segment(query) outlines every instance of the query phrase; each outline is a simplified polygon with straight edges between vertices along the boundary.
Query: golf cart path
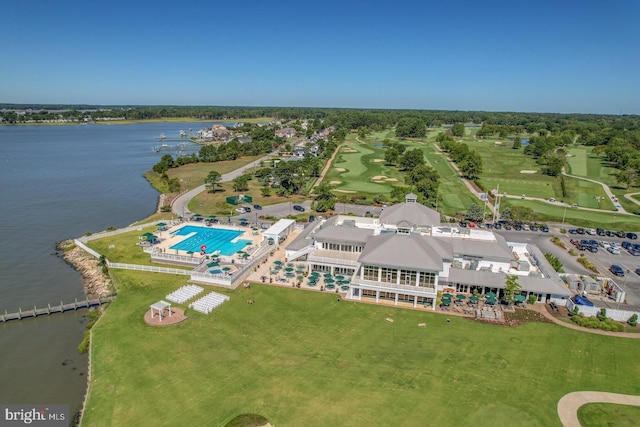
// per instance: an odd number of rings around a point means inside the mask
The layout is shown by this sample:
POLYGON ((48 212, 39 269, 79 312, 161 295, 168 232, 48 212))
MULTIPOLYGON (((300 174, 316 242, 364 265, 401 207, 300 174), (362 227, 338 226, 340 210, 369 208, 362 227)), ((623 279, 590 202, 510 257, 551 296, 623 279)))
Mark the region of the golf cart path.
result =
POLYGON ((624 197, 628 200, 636 204, 636 205, 640 205, 640 201, 637 200, 632 197, 635 195, 636 195, 640 194, 640 192, 635 192, 633 193, 628 193, 624 194, 624 197))
POLYGON ((560 399, 557 406, 558 415, 564 427, 581 427, 578 417, 577 412, 580 407, 589 403, 602 403, 619 404, 636 406, 640 406, 640 396, 605 392, 591 391, 579 391, 566 394, 560 399))
MULTIPOLYGON (((172 212, 179 216, 185 216, 189 213, 187 206, 190 200, 202 192, 206 190, 206 186, 204 184, 184 193, 175 199, 172 204, 172 212)), ((221 182, 228 182, 241 175, 251 168, 260 164, 260 162, 265 161, 274 156, 277 152, 272 152, 239 168, 222 175, 221 182)))
MULTIPOLYGON (((591 182, 602 186, 603 189, 611 201, 616 197, 611 191, 608 185, 596 180, 588 178, 572 175, 565 172, 565 168, 563 166, 561 173, 562 175, 573 178, 591 182)), ((625 209, 621 205, 618 209, 618 213, 627 213, 625 209)))
POLYGON ((569 323, 558 319, 550 313, 548 311, 545 304, 535 304, 527 308, 542 314, 546 318, 556 324, 567 328, 589 333, 600 335, 604 335, 616 337, 636 339, 640 339, 640 333, 617 332, 611 331, 606 331, 599 329, 588 328, 577 325, 573 323, 569 323))

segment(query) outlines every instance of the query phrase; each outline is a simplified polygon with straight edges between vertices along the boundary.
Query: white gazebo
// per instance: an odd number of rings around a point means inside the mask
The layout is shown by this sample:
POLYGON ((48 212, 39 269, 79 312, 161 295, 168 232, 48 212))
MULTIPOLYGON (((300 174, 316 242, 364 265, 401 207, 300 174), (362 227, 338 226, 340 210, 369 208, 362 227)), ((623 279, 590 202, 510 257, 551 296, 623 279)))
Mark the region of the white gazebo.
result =
POLYGON ((167 309, 170 317, 172 315, 171 308, 171 304, 163 300, 162 300, 150 305, 151 313, 151 317, 153 320, 156 310, 160 318, 160 321, 162 321, 164 310, 167 309))

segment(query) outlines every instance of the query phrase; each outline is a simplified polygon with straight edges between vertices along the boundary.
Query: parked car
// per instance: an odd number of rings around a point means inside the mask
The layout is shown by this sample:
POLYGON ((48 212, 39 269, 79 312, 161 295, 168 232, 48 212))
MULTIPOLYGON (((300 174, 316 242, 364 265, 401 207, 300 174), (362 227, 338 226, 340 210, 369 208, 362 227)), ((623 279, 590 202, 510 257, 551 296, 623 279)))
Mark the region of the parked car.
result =
POLYGON ((549 227, 546 225, 542 225, 541 227, 540 225, 540 230, 543 232, 549 232, 549 227))
POLYGON ((262 209, 261 205, 255 204, 254 203, 253 208, 256 210, 262 210, 262 209))
POLYGON ((594 303, 587 298, 585 297, 579 296, 575 296, 573 299, 574 302, 579 305, 590 306, 590 307, 594 306, 594 303))
POLYGON ((628 232, 627 234, 626 232, 626 237, 633 240, 637 240, 638 239, 638 235, 636 233, 632 232, 628 232))
POLYGON ((569 234, 577 234, 577 230, 575 229, 570 229, 568 230, 569 234))
POLYGON ((619 231, 615 233, 617 237, 621 238, 625 238, 626 237, 626 233, 623 231, 619 231))
POLYGON ((243 207, 239 207, 241 208, 236 208, 235 211, 240 214, 242 214, 246 213, 245 208, 243 207))
POLYGON ((570 243, 575 246, 577 246, 579 244, 581 244, 579 243, 581 242, 576 239, 570 239, 570 243))
POLYGON ((635 271, 636 274, 639 275, 640 275, 640 268, 636 268, 635 271))
POLYGON ((293 205, 293 209, 300 212, 304 212, 305 210, 305 208, 303 206, 299 205, 293 205))
POLYGON ((590 229, 586 229, 586 233, 590 235, 594 235, 596 234, 596 230, 592 228, 588 228, 590 229))
POLYGON ((624 277, 625 274, 623 269, 619 265, 613 264, 612 264, 609 269, 613 274, 620 277, 624 277))
POLYGON ((538 226, 534 224, 531 224, 530 226, 530 230, 533 231, 538 231, 538 226))
POLYGON ((579 234, 585 234, 585 229, 583 228, 577 228, 576 231, 579 234))
POLYGON ((615 255, 619 255, 620 254, 620 250, 618 247, 612 246, 610 246, 605 249, 610 253, 615 255))
POLYGON ((597 228, 596 230, 596 234, 600 236, 604 236, 606 235, 605 230, 601 228, 597 228))

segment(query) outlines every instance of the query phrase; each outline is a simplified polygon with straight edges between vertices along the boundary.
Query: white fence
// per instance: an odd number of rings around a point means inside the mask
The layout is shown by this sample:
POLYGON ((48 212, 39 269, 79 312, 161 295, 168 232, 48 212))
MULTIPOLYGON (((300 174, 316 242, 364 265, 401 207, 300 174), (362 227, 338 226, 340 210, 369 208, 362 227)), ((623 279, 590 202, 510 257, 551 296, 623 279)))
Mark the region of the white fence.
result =
POLYGON ((173 268, 169 268, 153 266, 119 263, 114 263, 108 262, 108 268, 124 269, 133 270, 162 273, 171 274, 186 275, 190 275, 192 272, 188 270, 173 268))
MULTIPOLYGON (((158 221, 148 223, 116 229, 117 230, 105 231, 96 233, 80 237, 79 240, 86 242, 93 240, 115 235, 120 234, 131 231, 142 231, 144 228, 157 225, 158 221)), ((175 223, 177 224, 179 222, 173 221, 168 222, 172 224, 175 223)))
MULTIPOLYGON (((640 317, 640 312, 634 311, 606 308, 606 313, 607 317, 613 320, 623 322, 627 322, 631 316, 635 313, 640 317)), ((580 305, 575 304, 572 300, 567 300, 567 304, 566 306, 569 311, 573 311, 574 307, 578 307, 578 312, 583 315, 587 317, 592 317, 596 316, 600 311, 601 307, 595 307, 580 305)))
POLYGON ((79 240, 78 239, 74 239, 74 243, 81 248, 86 252, 98 259, 102 256, 101 255, 92 249, 87 246, 79 240))

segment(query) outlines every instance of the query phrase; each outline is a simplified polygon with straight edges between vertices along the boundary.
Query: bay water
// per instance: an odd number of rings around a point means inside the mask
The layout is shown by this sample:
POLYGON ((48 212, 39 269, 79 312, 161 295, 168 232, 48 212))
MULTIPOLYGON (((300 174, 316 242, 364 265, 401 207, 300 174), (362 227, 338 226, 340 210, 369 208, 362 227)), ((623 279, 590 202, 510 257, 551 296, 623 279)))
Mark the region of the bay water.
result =
MULTIPOLYGON (((157 209, 158 194, 141 175, 154 165, 166 151, 156 152, 151 148, 179 143, 179 130, 204 128, 204 123, 146 123, 126 125, 13 126, 0 126, 0 313, 32 309, 35 304, 39 307, 82 300, 85 296, 82 279, 78 273, 54 254, 56 242, 103 230, 109 227, 123 227, 148 216, 157 209), (162 134, 168 138, 162 141, 153 138, 162 134)), ((0 324, 0 404, 69 404, 71 415, 80 409, 86 388, 87 358, 77 352, 87 320, 87 309, 0 324)))

